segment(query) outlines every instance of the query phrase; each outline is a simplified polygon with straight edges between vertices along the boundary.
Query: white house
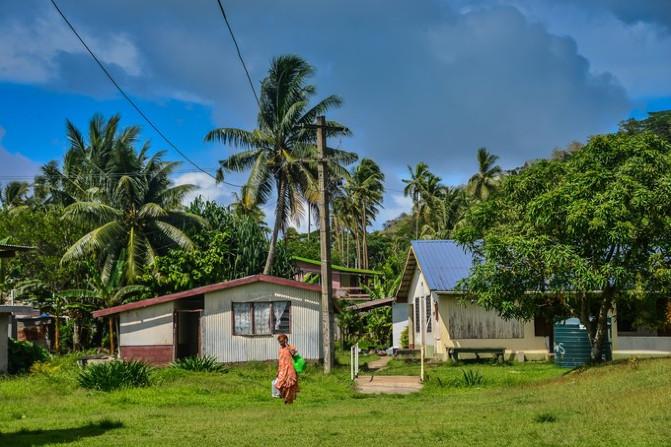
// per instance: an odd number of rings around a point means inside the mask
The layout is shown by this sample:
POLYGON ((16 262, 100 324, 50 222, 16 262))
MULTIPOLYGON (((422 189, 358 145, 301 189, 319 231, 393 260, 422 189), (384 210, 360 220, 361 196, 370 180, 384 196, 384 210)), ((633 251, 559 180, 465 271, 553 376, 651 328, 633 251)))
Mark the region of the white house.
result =
POLYGON ((180 358, 198 355, 214 356, 221 362, 263 361, 277 358, 278 346, 276 335, 282 333, 287 334, 291 343, 295 345, 305 359, 322 359, 320 286, 266 275, 256 275, 104 309, 92 313, 96 317, 111 317, 118 319, 120 356, 125 359, 137 359, 156 364, 165 364, 180 358))
POLYGON ((508 356, 519 353, 529 359, 545 359, 553 347, 550 340, 552 328, 548 325, 532 321, 503 320, 497 313, 465 300, 457 285, 460 280, 467 277, 473 264, 473 255, 451 240, 421 240, 412 241, 396 300, 395 306, 406 306, 407 319, 403 320, 404 315, 400 309, 392 314, 400 319, 394 321, 394 342, 400 339, 400 331, 409 326, 410 348, 424 346, 426 356, 446 360, 450 348, 503 348, 508 356))

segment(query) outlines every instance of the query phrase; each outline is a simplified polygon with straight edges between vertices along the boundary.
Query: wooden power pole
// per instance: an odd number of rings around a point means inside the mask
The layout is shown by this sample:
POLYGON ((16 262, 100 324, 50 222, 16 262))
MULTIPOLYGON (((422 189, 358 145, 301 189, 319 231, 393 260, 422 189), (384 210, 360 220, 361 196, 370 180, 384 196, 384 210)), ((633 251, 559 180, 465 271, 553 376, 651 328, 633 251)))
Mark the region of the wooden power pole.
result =
POLYGON ((332 286, 330 232, 329 204, 328 191, 328 169, 326 151, 326 122, 324 116, 318 116, 316 121, 318 156, 319 157, 318 168, 319 200, 318 204, 320 225, 321 280, 322 338, 324 362, 324 373, 329 374, 333 367, 335 359, 334 326, 334 310, 332 286))

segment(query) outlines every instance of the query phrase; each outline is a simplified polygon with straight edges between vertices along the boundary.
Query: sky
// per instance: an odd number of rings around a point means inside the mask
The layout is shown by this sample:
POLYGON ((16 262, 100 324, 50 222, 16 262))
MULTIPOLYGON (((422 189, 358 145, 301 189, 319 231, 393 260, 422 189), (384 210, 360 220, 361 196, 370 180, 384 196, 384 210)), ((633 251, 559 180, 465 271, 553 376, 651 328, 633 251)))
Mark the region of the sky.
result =
MULTIPOLYGON (((410 200, 403 196, 401 179, 407 176, 408 166, 424 160, 448 184, 462 184, 476 171, 475 150, 483 145, 498 156, 504 169, 518 166, 527 160, 549 156, 554 148, 616 129, 620 120, 671 107, 671 0, 428 0, 417 2, 394 0, 247 0, 223 1, 255 85, 263 79, 273 56, 298 53, 317 69, 313 80, 319 98, 334 93, 345 99, 342 107, 329 112, 329 117, 350 126, 354 136, 329 143, 377 160, 386 175, 386 200, 375 226, 411 208, 410 200)), ((158 127, 200 166, 210 171, 237 148, 202 141, 205 134, 215 127, 253 128, 256 121, 256 104, 215 0, 115 0, 57 0, 61 8, 113 75, 158 127)), ((0 182, 30 179, 48 160, 61 159, 67 148, 65 119, 84 129, 93 113, 121 114, 123 125, 139 124, 154 149, 167 149, 169 159, 180 159, 115 90, 47 0, 0 0, 0 182)), ((205 197, 228 204, 236 191, 183 163, 174 179, 176 183, 195 183, 205 197)), ((233 175, 226 179, 240 185, 245 176, 233 175)))

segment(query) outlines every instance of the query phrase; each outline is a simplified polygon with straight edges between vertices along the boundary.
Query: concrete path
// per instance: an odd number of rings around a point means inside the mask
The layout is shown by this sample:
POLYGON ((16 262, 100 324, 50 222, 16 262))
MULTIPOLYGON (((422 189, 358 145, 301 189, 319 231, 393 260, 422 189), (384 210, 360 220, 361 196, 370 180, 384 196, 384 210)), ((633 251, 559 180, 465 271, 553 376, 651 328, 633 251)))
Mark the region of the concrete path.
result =
POLYGON ((408 394, 417 392, 423 387, 418 376, 378 376, 359 376, 356 380, 356 387, 358 392, 365 394, 408 394))
POLYGON ((379 370, 387 366, 387 365, 391 359, 391 356, 382 356, 378 359, 370 362, 369 361, 367 365, 369 369, 378 370, 379 370))
MULTIPOLYGON (((364 394, 410 394, 418 391, 423 387, 418 376, 383 376, 375 375, 361 376, 357 377, 355 381, 357 391, 364 394)), ((385 368, 392 358, 391 356, 383 356, 376 360, 372 361, 367 364, 368 368, 376 372, 385 368)))

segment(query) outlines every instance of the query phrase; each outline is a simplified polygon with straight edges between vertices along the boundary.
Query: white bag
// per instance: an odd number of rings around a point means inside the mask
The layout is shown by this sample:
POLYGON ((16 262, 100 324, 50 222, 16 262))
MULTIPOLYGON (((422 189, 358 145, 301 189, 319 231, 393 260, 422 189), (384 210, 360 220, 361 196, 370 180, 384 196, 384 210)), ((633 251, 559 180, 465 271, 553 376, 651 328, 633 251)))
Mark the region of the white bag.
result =
POLYGON ((272 382, 272 397, 275 398, 281 398, 281 396, 280 391, 276 388, 275 384, 276 386, 277 379, 274 379, 272 382))

